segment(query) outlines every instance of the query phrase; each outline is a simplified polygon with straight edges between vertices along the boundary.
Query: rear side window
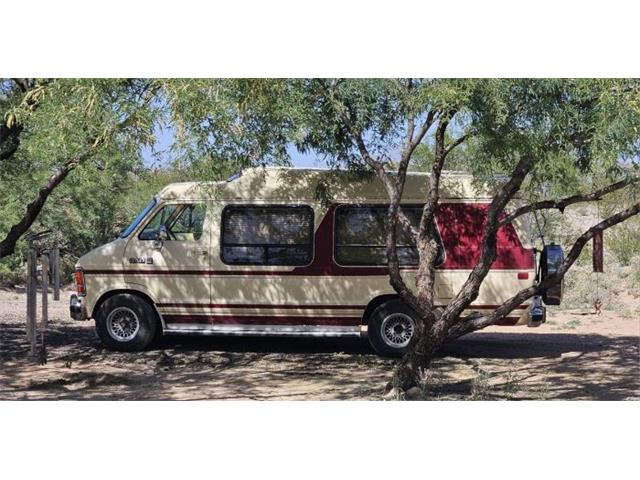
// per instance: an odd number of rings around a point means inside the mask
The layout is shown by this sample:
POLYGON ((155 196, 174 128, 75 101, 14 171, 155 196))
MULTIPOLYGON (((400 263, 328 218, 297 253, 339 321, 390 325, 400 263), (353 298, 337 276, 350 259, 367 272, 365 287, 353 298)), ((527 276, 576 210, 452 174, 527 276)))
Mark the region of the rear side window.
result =
POLYGON ((235 265, 265 265, 298 266, 310 263, 313 255, 313 210, 308 206, 232 206, 224 209, 222 217, 221 256, 224 263, 235 265))
MULTIPOLYGON (((386 228, 385 223, 388 210, 388 206, 339 206, 335 212, 334 254, 337 264, 344 265, 377 266, 387 264, 386 247, 386 228)), ((417 265, 419 258, 417 248, 408 231, 398 224, 397 239, 397 249, 400 265, 417 265)), ((422 213, 422 206, 403 206, 402 209, 414 226, 418 228, 422 213)), ((439 245, 436 266, 444 261, 444 250, 441 239, 436 227, 433 223, 430 228, 435 229, 436 239, 439 245)))
POLYGON ((160 227, 164 225, 167 229, 169 236, 168 241, 197 241, 202 237, 206 208, 205 204, 168 204, 160 209, 149 222, 139 236, 140 240, 151 240, 156 238, 160 227))

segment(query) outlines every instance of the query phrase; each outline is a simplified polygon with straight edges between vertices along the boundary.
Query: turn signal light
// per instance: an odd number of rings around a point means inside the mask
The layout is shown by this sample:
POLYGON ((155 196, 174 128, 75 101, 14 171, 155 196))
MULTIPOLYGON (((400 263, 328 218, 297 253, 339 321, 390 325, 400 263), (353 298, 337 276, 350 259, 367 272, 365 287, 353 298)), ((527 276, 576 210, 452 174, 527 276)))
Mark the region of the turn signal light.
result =
POLYGON ((86 294, 84 274, 83 269, 79 268, 75 270, 75 276, 76 290, 78 295, 81 296, 85 296, 86 294))

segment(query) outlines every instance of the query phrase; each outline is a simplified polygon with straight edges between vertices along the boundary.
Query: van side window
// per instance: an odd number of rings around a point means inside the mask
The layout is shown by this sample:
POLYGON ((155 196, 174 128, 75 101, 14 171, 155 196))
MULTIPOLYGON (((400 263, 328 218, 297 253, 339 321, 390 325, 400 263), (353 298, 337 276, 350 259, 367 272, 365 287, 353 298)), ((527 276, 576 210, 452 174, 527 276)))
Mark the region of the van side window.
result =
MULTIPOLYGON (((388 210, 388 206, 354 206, 344 205, 337 208, 335 213, 334 254, 336 262, 341 265, 378 266, 387 264, 386 247, 386 217, 388 210)), ((397 249, 400 265, 418 265, 418 252, 414 242, 408 231, 398 224, 397 243, 397 249)), ((422 212, 422 206, 402 206, 403 210, 414 226, 418 228, 422 212)), ((444 261, 444 248, 439 234, 436 228, 436 238, 439 245, 436 266, 444 261)))
POLYGON ((203 204, 170 204, 162 207, 147 224, 138 237, 142 240, 152 240, 156 238, 160 227, 164 225, 167 229, 169 236, 168 240, 179 241, 196 241, 201 238, 203 231, 203 226, 207 207, 203 204))
POLYGON ((265 265, 298 266, 310 263, 313 255, 313 210, 308 206, 231 206, 224 209, 222 216, 221 255, 223 263, 235 265, 265 265))

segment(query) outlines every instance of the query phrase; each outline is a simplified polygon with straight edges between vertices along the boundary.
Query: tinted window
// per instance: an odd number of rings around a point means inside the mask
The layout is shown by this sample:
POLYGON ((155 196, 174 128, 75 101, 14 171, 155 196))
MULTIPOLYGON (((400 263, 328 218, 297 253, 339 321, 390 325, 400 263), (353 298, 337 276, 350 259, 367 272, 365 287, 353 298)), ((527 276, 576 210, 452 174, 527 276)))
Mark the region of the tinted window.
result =
POLYGON ((255 265, 287 265, 291 266, 306 265, 311 261, 313 250, 313 210, 307 206, 232 206, 223 211, 221 251, 222 260, 228 264, 255 265))
POLYGON ((147 224, 138 237, 142 240, 149 240, 157 238, 160 227, 164 225, 167 229, 169 236, 168 240, 179 241, 196 241, 200 239, 202 235, 206 209, 205 204, 170 204, 161 208, 147 224))
MULTIPOLYGON (((387 265, 386 246, 386 228, 385 223, 388 210, 388 206, 339 206, 335 212, 334 253, 337 263, 344 265, 387 265)), ((417 265, 419 259, 417 249, 408 231, 398 224, 397 240, 399 261, 401 265, 417 265)), ((415 228, 418 228, 422 212, 422 206, 402 206, 403 210, 415 228)), ((444 251, 440 237, 436 229, 436 236, 439 246, 437 264, 444 262, 444 251)), ((436 228, 432 224, 431 228, 436 228)))

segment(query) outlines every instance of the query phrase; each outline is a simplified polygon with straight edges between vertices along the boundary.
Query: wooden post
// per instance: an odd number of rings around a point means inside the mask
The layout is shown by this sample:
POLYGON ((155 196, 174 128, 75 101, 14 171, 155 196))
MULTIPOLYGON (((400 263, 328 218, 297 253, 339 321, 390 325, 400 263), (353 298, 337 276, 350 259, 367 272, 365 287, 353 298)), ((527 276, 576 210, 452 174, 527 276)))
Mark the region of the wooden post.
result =
POLYGON ((36 345, 37 337, 36 333, 37 317, 37 253, 35 249, 31 248, 29 252, 29 261, 30 259, 29 274, 30 279, 29 283, 31 287, 28 296, 29 307, 30 315, 28 319, 28 339, 31 344, 31 354, 35 356, 36 350, 36 345))
POLYGON ((45 337, 48 320, 48 297, 49 275, 49 269, 50 259, 49 254, 42 254, 41 258, 42 268, 42 276, 41 280, 42 290, 42 317, 40 330, 41 346, 39 354, 39 360, 40 364, 46 364, 46 352, 45 337))
POLYGON ((593 271, 599 273, 603 272, 603 230, 595 230, 593 238, 593 271))
POLYGON ((58 301, 60 300, 60 267, 59 263, 60 261, 60 255, 59 248, 54 248, 51 252, 51 273, 53 285, 53 300, 58 301))
POLYGON ((26 319, 26 337, 27 341, 31 341, 31 326, 33 314, 32 310, 32 306, 31 297, 33 288, 32 281, 33 278, 32 273, 32 266, 33 258, 31 254, 31 249, 29 249, 27 257, 26 284, 26 310, 27 314, 26 319))
POLYGON ((41 280, 42 290, 42 316, 41 327, 43 332, 48 322, 48 290, 49 262, 50 262, 48 254, 42 254, 41 258, 42 270, 42 276, 41 280))

